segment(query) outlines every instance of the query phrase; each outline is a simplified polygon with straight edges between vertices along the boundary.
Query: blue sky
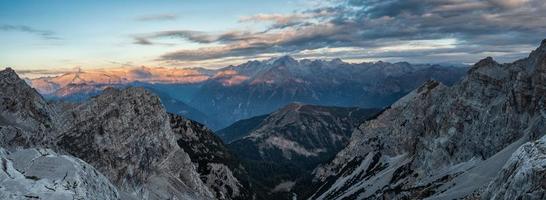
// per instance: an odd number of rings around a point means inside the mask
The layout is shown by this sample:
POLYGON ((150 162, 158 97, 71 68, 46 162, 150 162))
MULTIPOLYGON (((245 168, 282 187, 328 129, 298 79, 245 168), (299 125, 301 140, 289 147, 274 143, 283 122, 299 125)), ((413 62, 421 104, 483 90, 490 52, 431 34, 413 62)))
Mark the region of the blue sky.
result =
MULTIPOLYGON (((288 13, 305 6, 303 2, 291 1, 204 1, 194 0, 146 1, 99 1, 24 0, 20 1, 1 1, 0 12, 0 26, 12 26, 16 29, 29 27, 33 31, 9 30, 0 31, 0 61, 3 66, 12 66, 16 68, 27 68, 36 69, 79 66, 86 67, 107 67, 113 62, 143 64, 153 64, 152 60, 161 53, 175 47, 158 47, 142 46, 133 44, 132 36, 156 31, 186 29, 213 32, 219 32, 239 28, 254 28, 248 25, 239 23, 238 19, 243 16, 256 14, 273 12, 288 13), (39 35, 43 32, 51 32, 52 39, 39 35), (172 19, 161 19, 162 16, 172 16, 172 19)), ((192 46, 192 44, 180 40, 177 46, 192 46)))
POLYGON ((501 61, 509 61, 524 56, 546 36, 546 2, 539 0, 371 0, 297 0, 263 1, 253 0, 233 1, 179 0, 157 1, 114 1, 22 0, 14 1, 0 0, 0 66, 27 69, 103 68, 124 66, 217 67, 243 62, 249 59, 262 59, 287 54, 300 58, 316 58, 329 59, 337 57, 353 62, 372 61, 406 61, 422 63, 472 63, 485 56, 492 56, 501 61))

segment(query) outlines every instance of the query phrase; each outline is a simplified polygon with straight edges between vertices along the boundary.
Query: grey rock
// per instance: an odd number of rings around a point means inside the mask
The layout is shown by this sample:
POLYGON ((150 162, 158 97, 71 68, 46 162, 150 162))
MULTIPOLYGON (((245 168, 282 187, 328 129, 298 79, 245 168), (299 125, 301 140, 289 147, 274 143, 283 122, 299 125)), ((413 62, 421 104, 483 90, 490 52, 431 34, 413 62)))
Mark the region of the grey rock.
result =
POLYGON ((120 199, 120 195, 114 185, 104 176, 94 168, 80 159, 65 155, 60 155, 48 149, 37 149, 33 148, 16 150, 9 152, 0 147, 0 164, 2 168, 0 171, 0 199, 56 199, 60 200, 87 199, 96 199, 113 200, 120 199))
POLYGON ((55 129, 55 113, 48 103, 43 99, 39 93, 29 86, 11 69, 8 68, 0 72, 0 146, 6 147, 10 146, 26 146, 26 147, 39 145, 42 146, 51 141, 55 136, 49 133, 55 129))
POLYGON ((248 173, 243 167, 240 162, 229 150, 220 139, 210 130, 201 124, 184 118, 178 115, 170 114, 170 120, 172 129, 176 136, 178 145, 188 153, 192 161, 197 167, 197 171, 200 175, 201 180, 205 183, 214 195, 216 199, 253 199, 254 193, 253 189, 248 182, 248 173))
POLYGON ((546 198, 546 135, 540 139, 536 141, 527 143, 521 146, 510 158, 503 167, 496 178, 491 182, 485 190, 481 199, 502 200, 516 199, 529 200, 538 200, 546 198))
POLYGON ((507 64, 499 64, 489 57, 473 65, 463 80, 450 88, 434 81, 430 81, 393 104, 390 108, 375 119, 364 123, 353 133, 350 144, 338 154, 332 162, 315 170, 315 183, 319 189, 309 198, 314 199, 381 199, 385 198, 394 199, 408 198, 413 199, 454 199, 472 196, 478 193, 492 181, 513 152, 522 144, 530 139, 537 139, 546 132, 546 41, 526 58, 507 64))
POLYGON ((122 90, 108 88, 104 93, 73 109, 67 115, 73 116, 72 125, 62 133, 57 142, 59 147, 91 164, 108 177, 122 191, 144 199, 154 199, 175 198, 180 199, 195 198, 202 199, 211 198, 212 194, 207 187, 201 180, 187 153, 177 146, 175 135, 170 127, 169 118, 158 97, 141 88, 130 88, 122 90))

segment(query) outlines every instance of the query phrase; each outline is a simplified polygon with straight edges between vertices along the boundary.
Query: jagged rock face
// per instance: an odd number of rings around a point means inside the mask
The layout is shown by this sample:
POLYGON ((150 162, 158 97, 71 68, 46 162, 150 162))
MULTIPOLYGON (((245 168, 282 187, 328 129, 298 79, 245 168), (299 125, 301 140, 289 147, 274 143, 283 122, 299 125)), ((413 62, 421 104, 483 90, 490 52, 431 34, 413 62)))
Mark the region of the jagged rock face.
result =
POLYGON ((414 198, 446 199, 461 198, 471 194, 486 186, 493 178, 516 148, 529 138, 537 138, 546 132, 546 116, 545 105, 546 101, 545 84, 546 42, 526 58, 510 64, 499 64, 488 58, 476 63, 461 82, 451 87, 447 87, 435 81, 429 82, 398 101, 376 119, 364 123, 354 132, 349 145, 339 153, 331 163, 315 170, 315 182, 321 189, 312 194, 311 199, 351 199, 414 198))
POLYGON ((72 116, 73 126, 65 130, 57 142, 59 147, 91 164, 104 174, 124 192, 130 193, 144 199, 185 198, 200 198, 213 197, 210 192, 200 179, 189 157, 176 143, 175 135, 170 128, 169 117, 162 106, 159 98, 140 88, 131 88, 120 90, 111 88, 106 90, 103 94, 71 110, 67 115, 72 116))
POLYGON ((489 185, 483 194, 482 199, 500 200, 509 199, 530 199, 538 200, 546 198, 546 135, 539 140, 533 142, 529 142, 521 146, 510 158, 499 173, 499 174, 489 185))
POLYGON ((111 200, 120 199, 120 195, 115 186, 113 186, 107 178, 90 165, 74 157, 63 155, 59 155, 52 151, 47 149, 22 149, 9 152, 0 147, 0 165, 2 169, 0 172, 0 199, 55 199, 62 200, 85 199, 98 199, 111 200))
POLYGON ((231 153, 219 138, 207 128, 198 123, 170 113, 171 126, 176 136, 178 145, 188 153, 191 159, 195 164, 202 180, 212 191, 217 199, 252 199, 253 195, 247 179, 247 173, 238 160, 231 153))
MULTIPOLYGON (((287 192, 291 190, 295 182, 303 178, 320 163, 331 159, 347 142, 353 128, 358 124, 377 113, 378 109, 343 108, 339 107, 328 107, 298 104, 290 104, 282 109, 270 114, 260 122, 258 126, 253 128, 237 128, 233 130, 250 130, 250 132, 236 135, 247 135, 243 138, 234 141, 228 145, 239 157, 245 161, 245 166, 249 171, 253 179, 257 181, 255 185, 259 185, 263 191, 261 195, 267 195, 278 192, 287 192)), ((277 196, 272 199, 285 197, 277 196)))
POLYGON ((20 79, 12 69, 8 68, 0 72, 0 146, 8 147, 9 146, 26 146, 45 145, 53 136, 48 133, 55 128, 54 112, 48 104, 37 92, 26 84, 24 80, 20 79))

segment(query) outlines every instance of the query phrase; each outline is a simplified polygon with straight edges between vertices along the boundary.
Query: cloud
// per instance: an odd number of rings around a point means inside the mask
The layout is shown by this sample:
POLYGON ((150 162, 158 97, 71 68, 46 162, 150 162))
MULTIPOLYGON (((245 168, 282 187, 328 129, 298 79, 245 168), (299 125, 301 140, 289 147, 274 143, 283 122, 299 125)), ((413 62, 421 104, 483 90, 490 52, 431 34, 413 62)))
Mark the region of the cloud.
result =
POLYGON ((14 31, 23 32, 39 36, 43 39, 50 40, 56 40, 61 39, 55 33, 51 31, 35 29, 27 26, 21 25, 0 25, 0 31, 14 31))
POLYGON ((142 37, 134 37, 134 42, 133 42, 134 44, 145 45, 152 45, 153 43, 146 38, 142 37))
POLYGON ((183 49, 166 53, 157 59, 164 61, 194 61, 212 59, 239 58, 249 58, 272 54, 288 53, 305 57, 325 57, 332 56, 358 58, 368 58, 425 61, 435 62, 458 59, 462 62, 473 62, 488 54, 512 58, 528 51, 546 35, 546 2, 542 0, 349 0, 343 1, 337 0, 335 4, 288 14, 260 14, 252 16, 242 17, 239 21, 243 23, 271 23, 265 30, 252 31, 248 30, 228 31, 221 33, 210 33, 187 30, 178 30, 153 33, 143 37, 141 44, 153 44, 152 40, 167 37, 180 39, 200 44, 206 44, 207 47, 183 49), (438 45, 427 43, 427 48, 418 48, 424 45, 418 41, 430 41, 438 45), (340 49, 350 49, 358 52, 336 51, 340 49), (441 41, 450 41, 450 46, 442 45, 441 41), (315 51, 324 49, 338 49, 334 51, 315 51))
POLYGON ((177 15, 171 14, 160 14, 156 15, 152 15, 142 16, 136 18, 137 21, 172 21, 177 19, 178 17, 177 15))

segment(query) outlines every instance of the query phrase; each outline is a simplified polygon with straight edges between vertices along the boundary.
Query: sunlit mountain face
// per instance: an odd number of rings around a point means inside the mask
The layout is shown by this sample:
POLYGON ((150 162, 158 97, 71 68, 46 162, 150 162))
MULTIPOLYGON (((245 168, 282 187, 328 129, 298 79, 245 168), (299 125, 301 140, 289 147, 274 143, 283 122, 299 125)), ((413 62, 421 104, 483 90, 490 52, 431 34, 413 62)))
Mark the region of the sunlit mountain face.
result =
POLYGON ((153 68, 140 68, 78 71, 56 76, 31 79, 29 83, 48 99, 65 101, 80 102, 99 94, 106 88, 136 86, 148 88, 160 96, 169 112, 181 114, 205 124, 210 128, 217 129, 225 127, 239 120, 270 113, 293 102, 319 105, 373 108, 384 108, 425 81, 431 79, 439 80, 447 85, 453 84, 463 76, 468 67, 459 67, 424 64, 412 64, 405 62, 393 63, 383 62, 351 64, 338 59, 330 60, 296 60, 289 55, 264 61, 249 61, 241 65, 229 66, 215 70, 208 70, 203 68, 181 69, 153 68))
POLYGON ((154 200, 173 199, 206 200, 332 200, 391 199, 546 200, 546 0, 252 0, 236 1, 214 0, 124 0, 108 1, 86 0, 0 0, 0 199, 55 199, 154 200))

